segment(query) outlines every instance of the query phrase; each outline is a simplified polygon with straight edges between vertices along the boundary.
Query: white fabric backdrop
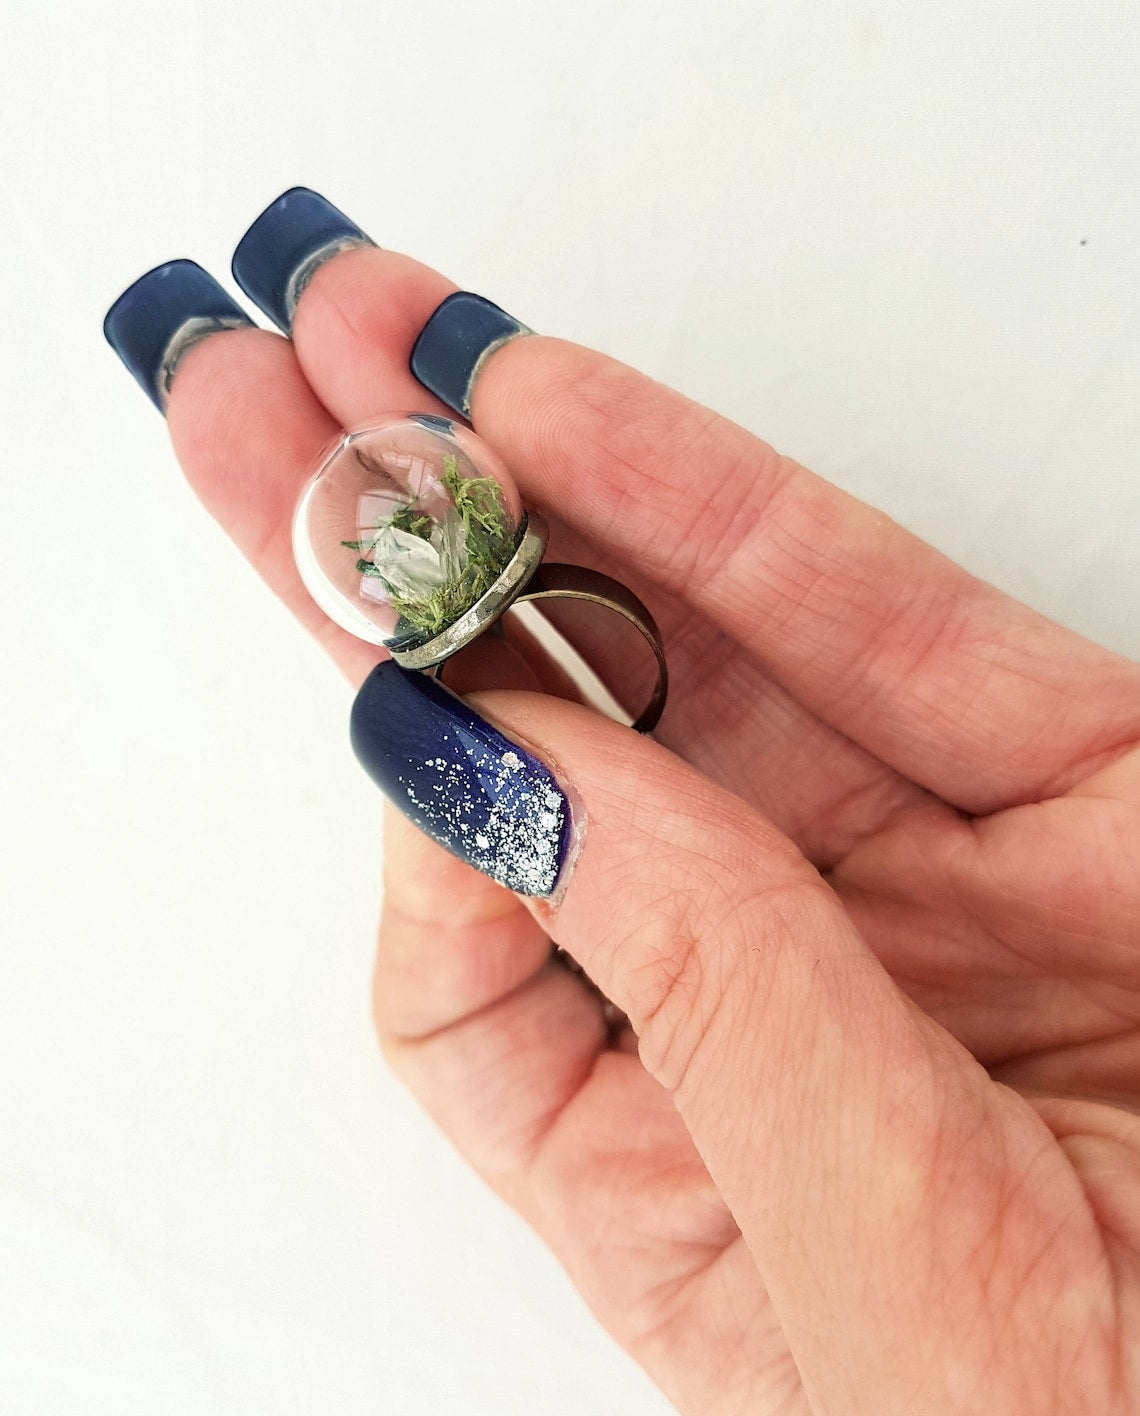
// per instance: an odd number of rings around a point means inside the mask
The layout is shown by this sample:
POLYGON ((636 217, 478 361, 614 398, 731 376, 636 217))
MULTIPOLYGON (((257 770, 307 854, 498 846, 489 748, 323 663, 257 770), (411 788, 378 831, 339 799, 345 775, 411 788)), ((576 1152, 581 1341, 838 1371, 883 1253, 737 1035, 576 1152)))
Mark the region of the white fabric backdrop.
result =
POLYGON ((2 716, 0 1023, 0 1410, 7 1416, 300 1416, 386 1412, 500 1416, 662 1413, 665 1403, 601 1332, 539 1244, 461 1165, 385 1072, 369 1035, 368 982, 378 904, 379 802, 346 747, 347 689, 231 550, 179 479, 162 424, 101 341, 102 312, 126 282, 162 259, 189 254, 227 281, 231 245, 268 200, 296 182, 320 189, 385 245, 413 252, 542 329, 602 347, 730 414, 1034 605, 1119 651, 1140 655, 1138 96, 1140 10, 1134 3, 964 0, 950 8, 872 0, 575 0, 373 0, 369 3, 7 3, 0 4, 0 272, 2 716))

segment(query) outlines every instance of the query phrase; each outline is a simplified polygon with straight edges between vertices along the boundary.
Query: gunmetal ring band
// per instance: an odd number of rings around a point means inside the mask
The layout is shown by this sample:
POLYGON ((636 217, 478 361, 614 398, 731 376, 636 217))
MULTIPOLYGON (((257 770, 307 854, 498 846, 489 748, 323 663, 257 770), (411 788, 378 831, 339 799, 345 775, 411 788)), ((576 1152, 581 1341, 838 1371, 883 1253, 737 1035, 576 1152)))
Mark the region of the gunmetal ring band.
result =
POLYGON ((421 669, 439 665, 473 641, 498 620, 513 603, 546 599, 567 598, 593 603, 618 613, 642 635, 655 656, 657 676, 650 700, 631 725, 636 732, 650 733, 661 717, 668 691, 668 674, 661 634, 648 608, 625 585, 599 572, 568 564, 542 564, 548 541, 548 527, 541 515, 528 512, 519 544, 507 565, 485 594, 445 630, 425 643, 403 650, 392 648, 392 658, 406 669, 421 669))

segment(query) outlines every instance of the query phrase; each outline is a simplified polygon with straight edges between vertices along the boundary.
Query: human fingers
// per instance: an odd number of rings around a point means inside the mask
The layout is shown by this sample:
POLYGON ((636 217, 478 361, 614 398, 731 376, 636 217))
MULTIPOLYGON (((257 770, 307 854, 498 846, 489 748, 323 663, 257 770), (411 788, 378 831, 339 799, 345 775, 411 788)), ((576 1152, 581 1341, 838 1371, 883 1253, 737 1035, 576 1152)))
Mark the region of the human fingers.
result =
MULTIPOLYGON (((552 559, 566 558, 614 573, 644 592, 665 634, 674 686, 659 736, 752 799, 760 801, 821 862, 828 861, 921 793, 803 708, 730 638, 668 590, 620 563, 565 524, 555 502, 538 503, 552 523, 552 559)), ((409 353, 423 324, 451 287, 442 277, 397 254, 372 248, 343 250, 329 239, 328 221, 345 220, 317 196, 302 190, 288 193, 268 208, 237 247, 234 271, 260 305, 292 331, 299 357, 326 406, 348 425, 377 412, 376 388, 404 387, 409 353), (289 294, 298 284, 298 270, 305 287, 298 300, 289 294)), ((623 639, 610 644, 603 614, 571 636, 619 696, 629 673, 629 647, 623 639)), ((551 616, 563 627, 567 612, 563 606, 551 616)), ((626 707, 639 707, 636 692, 626 707)))
POLYGON ((517 897, 422 834, 405 817, 388 810, 385 823, 384 904, 374 982, 374 1017, 385 1054, 468 1158, 500 1188, 509 1189, 549 1123, 584 1082, 608 1039, 602 998, 553 961, 551 940, 517 897))
MULTIPOLYGON (((110 343, 167 420, 175 451, 192 488, 265 580, 353 680, 358 682, 382 654, 334 625, 313 602, 299 576, 292 553, 291 528, 295 503, 321 449, 342 430, 310 388, 288 339, 258 328, 208 273, 191 261, 175 260, 153 269, 128 287, 110 309, 104 326, 110 343)), ((375 387, 376 407, 418 406, 427 411, 442 407, 420 389, 407 370, 395 370, 375 387)))
MULTIPOLYGON (((735 425, 598 353, 530 333, 520 322, 475 295, 454 293, 430 312, 440 278, 406 277, 400 259, 372 252, 325 262, 294 312, 293 333, 302 365, 324 403, 347 422, 373 407, 375 378, 410 353, 421 381, 474 422, 513 467, 534 505, 556 507, 570 527, 594 541, 617 568, 627 563, 687 601, 750 651, 811 711, 913 780, 969 811, 983 812, 1065 787, 1135 733, 1140 719, 1140 670, 1056 626, 975 579, 882 515, 834 488, 735 425), (425 328, 411 337, 411 306, 425 328)), ((251 266, 278 223, 271 207, 239 248, 235 271, 251 266)))
POLYGON ((859 1410, 872 1389, 885 1409, 942 1409, 935 1398, 960 1382, 987 1388, 990 1411, 1025 1411, 1060 1382, 1082 1343, 1109 1341, 1113 1278, 1079 1179, 1039 1118, 1024 1101, 994 1084, 968 1053, 905 1000, 865 945, 833 894, 795 848, 755 812, 661 747, 579 708, 535 695, 485 693, 464 704, 383 664, 366 681, 354 711, 354 743, 367 768, 419 826, 485 872, 532 896, 537 919, 631 1020, 645 1069, 667 1090, 749 1246, 808 1390, 823 1410, 859 1410), (1001 1352, 976 1337, 996 1325, 1005 1333, 1001 1352), (1059 1335, 1053 1318, 1062 1301, 1074 1319, 1059 1335), (1038 1339, 1045 1329, 1055 1333, 1045 1353, 1038 1339))
MULTIPOLYGON (((474 424, 512 464, 529 470, 532 495, 558 503, 566 521, 638 567, 649 579, 672 588, 757 656, 783 686, 817 715, 906 776, 965 810, 983 812, 1066 788, 1134 738, 1140 723, 1140 668, 1058 626, 975 578, 893 522, 721 418, 608 358, 556 340, 512 339, 472 368, 466 396, 474 424)), ((418 344, 420 372, 429 386, 446 396, 456 372, 447 365, 470 317, 459 294, 434 313, 418 344)))
MULTIPOLYGON (((762 811, 821 869, 828 868, 891 821, 903 819, 913 807, 932 804, 928 794, 806 710, 761 664, 744 652, 727 633, 671 597, 661 601, 661 591, 635 572, 623 567, 622 578, 645 602, 653 604, 669 657, 672 687, 669 708, 654 737, 762 811)), ((597 617, 589 623, 574 602, 544 604, 545 614, 611 685, 630 680, 630 639, 599 636, 597 617)), ((589 542, 561 527, 556 554, 575 563, 614 570, 589 542)))
POLYGON ((799 1378, 740 1236, 670 1098, 611 1029, 600 996, 551 958, 550 940, 517 898, 464 865, 390 808, 385 819, 385 894, 375 975, 374 1015, 386 1060, 469 1163, 547 1242, 599 1319, 683 1411, 736 1412, 748 1398, 756 1410, 783 1409, 799 1378))
MULTIPOLYGON (((569 999, 561 984, 545 981, 552 950, 551 940, 515 896, 413 827, 406 815, 386 812, 384 866, 384 910, 374 987, 374 1011, 381 1042, 427 1038, 446 1031, 470 1015, 479 1015, 521 989, 534 1004, 531 994, 569 999)), ((540 688, 538 674, 502 639, 479 643, 480 654, 458 656, 445 697, 501 684, 532 689, 540 688)), ((590 1006, 569 1006, 573 1032, 584 1028, 586 1053, 605 1045, 605 1028, 596 1026, 603 1010, 600 998, 584 989, 590 1006)), ((574 1046, 560 1051, 573 1068, 574 1046)))
MULTIPOLYGON (((193 488, 264 578, 356 683, 383 654, 346 634, 322 614, 299 579, 289 533, 296 499, 319 452, 340 428, 310 389, 289 341, 252 327, 250 320, 206 272, 189 261, 176 261, 148 273, 125 291, 108 316, 108 335, 153 400, 166 413, 176 453, 193 488)), ((728 643, 674 604, 654 603, 661 616, 681 683, 672 703, 673 733, 706 767, 755 795, 823 862, 874 827, 909 788, 885 779, 877 765, 795 707, 758 667, 740 661, 728 643), (743 700, 751 711, 743 725, 738 706, 743 700), (774 759, 786 767, 781 775, 767 770, 774 759)), ((342 269, 383 258, 391 280, 382 329, 341 340, 350 361, 368 358, 373 338, 407 348, 433 304, 450 288, 441 278, 405 259, 353 248, 335 263, 342 269)), ((440 406, 412 379, 404 356, 374 370, 370 408, 440 406)), ((619 657, 607 666, 608 640, 595 634, 582 647, 617 684, 623 676, 619 657)), ((544 680, 555 692, 568 692, 548 661, 544 680)), ((551 517, 556 538, 561 534, 557 517, 551 517)), ((623 639, 617 655, 629 653, 623 639)))
MULTIPOLYGON (((556 1118, 568 1067, 587 1065, 603 1004, 581 979, 549 963, 550 942, 512 897, 411 830, 393 824, 387 844, 390 904, 378 969, 377 1012, 394 1064, 448 1126, 449 1133, 554 1242, 598 1310, 627 1340, 637 1327, 658 1350, 672 1346, 662 1336, 656 1289, 663 1270, 653 1234, 662 1233, 670 1264, 663 1276, 681 1278, 734 1235, 667 1097, 651 1084, 620 1038, 604 1067, 591 1069, 592 1097, 542 1150, 542 1166, 528 1166, 530 1141, 556 1118), (653 1197, 652 1230, 637 1245, 639 1263, 629 1263, 639 1216, 617 1213, 603 1175, 616 1175, 633 1211, 647 1194, 653 1197), (662 1206, 661 1165, 672 1184, 694 1191, 690 1207, 662 1206), (516 991, 523 1004, 509 1029, 500 1027, 516 991), (609 1235, 623 1244, 621 1263, 614 1262, 609 1235)), ((264 575, 326 641, 352 678, 371 668, 374 651, 332 628, 309 601, 295 575, 287 533, 292 506, 315 451, 337 429, 307 389, 286 341, 257 330, 201 269, 180 261, 153 273, 118 306, 117 347, 177 425, 175 436, 192 483, 264 575)), ((507 625, 504 641, 488 635, 448 666, 448 680, 462 690, 506 681, 566 692, 542 658, 529 678, 512 647, 521 643, 516 625, 507 625)), ((740 1307, 728 1325, 712 1313, 718 1337, 743 1354, 752 1307, 740 1307)), ((522 642, 527 668, 536 665, 534 648, 522 642)), ((685 1382, 703 1377, 699 1365, 680 1374, 685 1382)))

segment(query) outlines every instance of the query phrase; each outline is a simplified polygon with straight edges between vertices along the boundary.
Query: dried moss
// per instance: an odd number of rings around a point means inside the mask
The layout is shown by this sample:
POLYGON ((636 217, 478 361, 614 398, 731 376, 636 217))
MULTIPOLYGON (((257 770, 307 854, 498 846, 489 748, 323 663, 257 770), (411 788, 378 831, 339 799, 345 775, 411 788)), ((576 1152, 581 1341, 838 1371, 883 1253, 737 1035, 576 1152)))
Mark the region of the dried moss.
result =
MULTIPOLYGON (((466 554, 462 573, 456 579, 419 598, 398 594, 384 578, 383 569, 362 556, 356 563, 358 573, 382 579, 394 605, 409 633, 425 640, 439 634, 476 603, 500 575, 514 551, 518 535, 503 501, 502 490, 495 478, 462 478, 457 455, 444 456, 443 485, 452 495, 461 525, 466 554)), ((377 522, 378 531, 390 526, 429 541, 436 522, 410 501, 377 522)), ((377 544, 376 539, 341 542, 346 548, 358 552, 372 552, 377 544)))

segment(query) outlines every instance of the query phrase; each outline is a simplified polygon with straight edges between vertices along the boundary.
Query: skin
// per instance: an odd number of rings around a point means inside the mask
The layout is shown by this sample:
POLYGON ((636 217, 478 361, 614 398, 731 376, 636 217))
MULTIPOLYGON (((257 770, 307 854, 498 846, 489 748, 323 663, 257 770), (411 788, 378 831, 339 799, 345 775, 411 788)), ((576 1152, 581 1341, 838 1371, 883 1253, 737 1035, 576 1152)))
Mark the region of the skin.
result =
MULTIPOLYGON (((642 593, 664 628, 675 689, 654 741, 546 692, 548 665, 492 644, 455 681, 503 730, 549 762, 585 813, 585 842, 560 902, 519 900, 390 815, 374 1013, 386 1058, 471 1163, 545 1237, 605 1326, 686 1414, 1127 1413, 1140 1406, 1140 670, 985 587, 909 534, 726 421, 600 355, 539 336, 508 344, 489 359, 474 391, 474 425, 516 471, 525 502, 554 516, 554 555, 601 568, 642 593), (598 987, 550 957, 554 939, 598 987), (616 1027, 599 991, 630 1020, 616 1027)), ((265 331, 220 332, 192 350, 178 370, 168 415, 176 452, 203 501, 272 587, 357 682, 376 655, 323 619, 299 585, 288 544, 292 505, 318 449, 340 428, 386 410, 439 408, 406 371, 413 339, 451 283, 393 252, 343 252, 320 270, 301 299, 292 342, 265 331)), ((606 673, 614 654, 576 625, 570 634, 606 673)))

